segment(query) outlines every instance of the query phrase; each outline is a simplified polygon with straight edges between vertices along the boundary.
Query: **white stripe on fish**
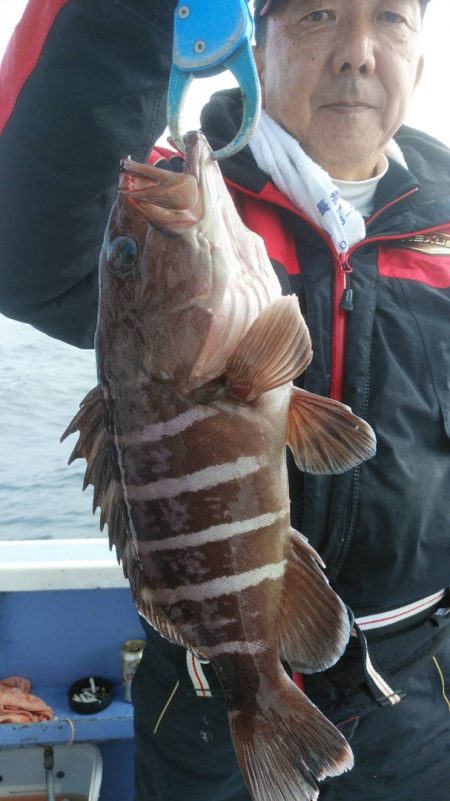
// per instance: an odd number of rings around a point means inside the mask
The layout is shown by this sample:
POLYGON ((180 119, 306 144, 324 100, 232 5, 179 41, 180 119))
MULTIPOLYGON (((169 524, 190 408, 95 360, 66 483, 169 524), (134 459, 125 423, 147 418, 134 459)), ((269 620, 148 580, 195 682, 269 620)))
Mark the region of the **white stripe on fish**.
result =
POLYGON ((188 429, 194 424, 218 415, 219 411, 205 406, 188 410, 175 417, 168 420, 148 425, 127 434, 121 435, 119 439, 120 443, 125 446, 132 445, 137 445, 159 441, 165 437, 172 437, 177 435, 188 429))
POLYGON ((128 485, 128 496, 131 500, 140 501, 149 501, 157 499, 173 498, 185 492, 196 492, 200 490, 213 488, 221 484, 230 482, 236 479, 244 478, 249 475, 257 472, 268 463, 257 457, 239 457, 236 461, 208 467, 174 479, 164 478, 141 486, 137 485, 128 485))
POLYGON ((268 564, 262 567, 235 575, 224 576, 197 584, 181 585, 173 589, 162 588, 151 591, 152 600, 157 603, 170 605, 182 601, 188 601, 201 602, 208 599, 240 592, 258 585, 265 580, 276 580, 282 577, 285 571, 286 559, 280 562, 268 564))
POLYGON ((213 658, 225 653, 235 653, 253 656, 263 653, 272 647, 262 640, 254 642, 240 641, 235 641, 225 642, 212 647, 204 647, 209 657, 213 658))
POLYGON ((224 541, 236 536, 271 526, 288 515, 287 509, 274 513, 267 513, 253 518, 216 525, 200 531, 189 534, 183 534, 163 539, 154 540, 146 542, 140 542, 139 549, 141 554, 145 555, 151 552, 196 547, 212 542, 224 541))

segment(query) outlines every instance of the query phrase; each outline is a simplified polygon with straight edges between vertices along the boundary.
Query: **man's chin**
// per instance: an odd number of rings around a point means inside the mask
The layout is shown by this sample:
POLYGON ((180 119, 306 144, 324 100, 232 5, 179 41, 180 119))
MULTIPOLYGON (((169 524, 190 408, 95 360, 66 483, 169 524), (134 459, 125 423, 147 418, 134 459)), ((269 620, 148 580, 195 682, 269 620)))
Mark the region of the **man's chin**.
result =
POLYGON ((354 140, 345 139, 341 143, 338 138, 319 151, 311 152, 307 154, 317 163, 332 177, 339 180, 356 181, 366 180, 377 174, 377 167, 381 164, 384 145, 362 148, 362 141, 359 137, 354 140))

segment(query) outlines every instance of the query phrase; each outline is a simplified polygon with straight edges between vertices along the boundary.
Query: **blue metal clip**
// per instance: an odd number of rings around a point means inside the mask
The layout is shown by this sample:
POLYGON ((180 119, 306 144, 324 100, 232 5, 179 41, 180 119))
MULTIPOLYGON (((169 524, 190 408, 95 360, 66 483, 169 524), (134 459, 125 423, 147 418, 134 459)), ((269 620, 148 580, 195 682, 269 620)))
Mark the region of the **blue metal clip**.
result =
POLYGON ((173 60, 168 91, 168 124, 171 136, 179 149, 184 152, 184 146, 179 126, 179 121, 188 89, 193 78, 209 77, 229 69, 237 79, 243 96, 243 118, 241 126, 232 142, 211 154, 216 160, 234 155, 246 145, 252 134, 259 118, 261 99, 259 81, 251 49, 251 41, 253 33, 253 19, 246 0, 185 0, 181 0, 176 8, 175 15, 173 60))

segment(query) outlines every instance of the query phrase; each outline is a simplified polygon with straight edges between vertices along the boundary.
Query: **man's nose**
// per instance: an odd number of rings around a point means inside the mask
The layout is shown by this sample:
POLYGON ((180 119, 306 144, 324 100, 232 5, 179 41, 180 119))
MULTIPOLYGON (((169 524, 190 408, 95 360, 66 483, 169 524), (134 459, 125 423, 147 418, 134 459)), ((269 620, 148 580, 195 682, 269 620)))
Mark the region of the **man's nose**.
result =
POLYGON ((338 32, 337 40, 332 59, 332 67, 334 74, 351 73, 358 73, 369 76, 374 72, 376 63, 373 32, 368 24, 362 19, 353 19, 346 22, 338 32))

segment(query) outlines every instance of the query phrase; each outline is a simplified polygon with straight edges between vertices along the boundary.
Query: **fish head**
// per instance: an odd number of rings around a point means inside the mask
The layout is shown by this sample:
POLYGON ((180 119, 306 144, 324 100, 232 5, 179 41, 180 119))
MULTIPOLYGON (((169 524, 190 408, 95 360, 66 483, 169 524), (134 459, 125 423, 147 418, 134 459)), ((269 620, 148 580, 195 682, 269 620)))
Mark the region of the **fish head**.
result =
POLYGON ((189 390, 215 378, 224 371, 227 359, 263 307, 281 292, 261 239, 246 228, 240 219, 206 139, 200 132, 192 132, 186 136, 186 159, 183 173, 175 173, 147 164, 141 164, 128 159, 122 162, 117 199, 112 208, 105 235, 100 260, 100 297, 96 344, 100 375, 122 382, 133 379, 137 374, 150 378, 174 380, 180 387, 189 390))

